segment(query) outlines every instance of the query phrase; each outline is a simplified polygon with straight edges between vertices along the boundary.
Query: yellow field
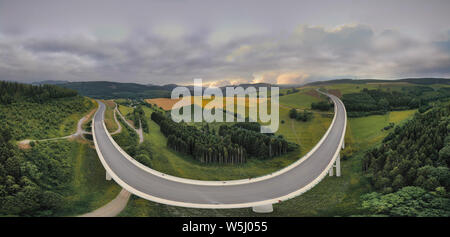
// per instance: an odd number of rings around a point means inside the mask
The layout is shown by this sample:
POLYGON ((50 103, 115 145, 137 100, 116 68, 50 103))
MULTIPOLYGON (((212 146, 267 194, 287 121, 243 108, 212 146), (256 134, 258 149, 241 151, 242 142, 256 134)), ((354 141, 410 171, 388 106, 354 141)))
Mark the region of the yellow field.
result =
MULTIPOLYGON (((177 105, 177 107, 184 106, 193 105, 191 104, 201 105, 202 109, 206 107, 211 108, 213 107, 226 109, 226 103, 227 97, 221 97, 208 99, 200 98, 196 96, 191 96, 191 102, 187 104, 177 105)), ((156 98, 154 99, 146 99, 145 101, 150 104, 156 105, 157 107, 161 107, 162 109, 167 110, 175 109, 174 105, 182 99, 160 98, 156 98)), ((259 103, 263 101, 270 101, 270 98, 259 98, 259 101, 257 101, 250 103, 250 99, 247 97, 235 97, 234 100, 235 107, 240 104, 243 103, 246 108, 255 106, 259 103)))
POLYGON ((156 98, 154 99, 146 99, 145 101, 150 104, 155 105, 158 107, 160 107, 165 110, 171 110, 174 104, 178 102, 180 99, 161 98, 156 98))

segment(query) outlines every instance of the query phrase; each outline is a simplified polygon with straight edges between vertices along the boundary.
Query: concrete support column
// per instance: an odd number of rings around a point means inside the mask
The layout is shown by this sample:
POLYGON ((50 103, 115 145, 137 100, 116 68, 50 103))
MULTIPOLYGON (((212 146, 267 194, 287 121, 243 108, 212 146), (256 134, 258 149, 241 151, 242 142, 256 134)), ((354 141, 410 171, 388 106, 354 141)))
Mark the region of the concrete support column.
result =
POLYGON ((336 160, 336 166, 335 164, 336 168, 336 175, 337 177, 341 176, 341 172, 340 159, 340 154, 338 154, 338 156, 336 160))
POLYGON ((253 212, 258 213, 269 213, 273 212, 273 206, 272 204, 269 204, 265 205, 252 207, 253 212))
POLYGON ((334 164, 329 170, 329 176, 333 176, 333 174, 334 164))
POLYGON ((342 144, 342 149, 346 148, 345 147, 345 140, 342 144))
POLYGON ((109 173, 107 171, 105 172, 106 174, 106 180, 110 181, 112 179, 109 173))

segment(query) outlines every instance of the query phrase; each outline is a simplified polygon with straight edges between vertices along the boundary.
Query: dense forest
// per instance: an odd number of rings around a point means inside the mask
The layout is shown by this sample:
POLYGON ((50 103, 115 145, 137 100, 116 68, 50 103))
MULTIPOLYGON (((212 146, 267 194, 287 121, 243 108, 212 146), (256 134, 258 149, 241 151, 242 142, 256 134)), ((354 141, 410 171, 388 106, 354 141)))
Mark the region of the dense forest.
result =
POLYGON ((72 114, 80 113, 84 113, 93 108, 93 103, 88 99, 77 95, 75 91, 70 90, 51 85, 34 86, 9 82, 0 82, 1 99, 0 108, 0 121, 3 129, 10 131, 12 139, 18 140, 26 138, 42 139, 67 135, 75 128, 77 121, 69 118, 72 114))
POLYGON ((323 101, 315 102, 311 103, 311 109, 316 110, 325 111, 329 111, 334 105, 327 100, 323 101))
POLYGON ((116 134, 112 136, 119 146, 125 150, 125 152, 139 162, 147 166, 148 167, 152 167, 151 163, 152 155, 151 150, 151 146, 147 140, 145 140, 140 145, 138 141, 139 139, 138 134, 123 121, 121 117, 118 117, 118 119, 124 129, 123 129, 121 133, 116 134))
POLYGON ((363 170, 370 179, 375 189, 383 194, 377 193, 369 194, 363 197, 365 207, 377 213, 399 215, 409 215, 415 211, 408 210, 411 201, 405 195, 421 197, 417 202, 425 202, 420 204, 422 209, 415 214, 420 215, 442 213, 432 209, 442 209, 446 216, 450 216, 450 200, 447 192, 450 188, 450 173, 449 169, 450 161, 450 104, 440 104, 425 112, 416 114, 413 119, 400 126, 395 127, 394 131, 383 140, 382 145, 366 152, 363 162, 363 170), (397 198, 396 209, 388 210, 381 209, 383 203, 389 202, 397 198))
POLYGON ((289 111, 289 116, 291 119, 295 119, 299 121, 304 121, 302 122, 310 121, 313 117, 313 113, 309 111, 305 110, 301 112, 297 111, 297 109, 293 108, 289 111))
POLYGON ((71 143, 67 141, 53 142, 44 142, 32 143, 31 149, 19 150, 11 141, 12 135, 6 130, 0 130, 0 215, 42 216, 49 216, 64 206, 64 199, 61 193, 68 189, 68 185, 72 179, 72 164, 70 160, 71 155, 71 143))
POLYGON ((435 90, 433 88, 424 86, 415 86, 411 87, 403 87, 398 91, 385 91, 378 89, 370 90, 365 88, 358 93, 343 94, 342 100, 345 105, 349 117, 355 117, 379 114, 384 114, 388 111, 397 110, 415 109, 428 106, 430 102, 440 100, 447 100, 450 96, 450 88, 442 88, 435 90))
POLYGON ((77 95, 77 92, 74 90, 64 88, 52 85, 37 85, 39 86, 18 83, 16 82, 10 82, 0 81, 0 104, 10 104, 16 102, 26 102, 41 103, 46 102, 52 99, 58 98, 73 97, 77 95))
POLYGON ((442 189, 440 192, 432 191, 427 191, 422 188, 414 186, 407 186, 393 193, 383 194, 377 192, 373 192, 362 196, 362 207, 367 210, 376 215, 396 216, 423 217, 450 217, 450 200, 442 189))
POLYGON ((244 163, 250 157, 254 157, 258 159, 264 159, 284 154, 297 148, 297 144, 288 143, 283 137, 259 133, 260 129, 259 124, 255 123, 239 123, 231 126, 223 125, 216 131, 210 128, 208 124, 200 129, 194 126, 190 126, 183 122, 179 123, 174 122, 168 117, 159 112, 154 112, 151 117, 160 127, 161 131, 168 139, 167 144, 170 148, 182 153, 190 155, 202 163, 221 163, 230 164, 244 163))

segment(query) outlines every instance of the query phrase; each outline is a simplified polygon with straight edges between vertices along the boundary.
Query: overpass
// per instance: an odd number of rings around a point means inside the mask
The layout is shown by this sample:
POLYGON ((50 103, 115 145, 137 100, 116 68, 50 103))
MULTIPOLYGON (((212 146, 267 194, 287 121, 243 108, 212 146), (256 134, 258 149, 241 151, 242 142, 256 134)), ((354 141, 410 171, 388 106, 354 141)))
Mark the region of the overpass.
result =
POLYGON ((224 181, 204 181, 180 178, 162 173, 140 164, 119 147, 107 130, 104 121, 105 105, 98 100, 99 107, 94 116, 92 130, 95 147, 102 164, 106 171, 107 180, 113 179, 122 187, 135 195, 145 199, 163 204, 195 208, 241 208, 252 207, 255 212, 269 212, 273 210, 272 205, 295 197, 307 191, 316 185, 328 174, 332 176, 336 168, 336 176, 340 176, 340 150, 344 148, 344 139, 347 121, 345 106, 339 98, 330 94, 325 93, 334 103, 334 116, 330 126, 322 138, 310 152, 294 163, 274 173, 256 178, 248 179, 224 181))

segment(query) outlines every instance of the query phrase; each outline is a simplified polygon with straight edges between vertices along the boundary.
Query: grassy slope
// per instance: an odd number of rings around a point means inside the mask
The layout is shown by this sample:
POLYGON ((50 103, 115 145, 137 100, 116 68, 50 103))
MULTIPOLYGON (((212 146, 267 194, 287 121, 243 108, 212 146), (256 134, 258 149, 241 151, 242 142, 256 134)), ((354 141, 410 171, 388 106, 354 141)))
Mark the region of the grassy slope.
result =
POLYGON ((418 110, 407 110, 405 111, 395 111, 388 113, 384 115, 376 115, 365 117, 353 118, 349 118, 350 128, 352 132, 351 136, 346 136, 346 142, 352 145, 349 146, 359 147, 359 150, 364 150, 370 146, 382 140, 392 129, 386 131, 383 128, 392 122, 398 125, 402 123, 405 119, 410 118, 418 110), (360 138, 365 138, 361 141, 360 138), (371 126, 366 126, 369 124, 371 126))
POLYGON ((119 110, 125 117, 128 114, 133 112, 133 108, 127 106, 121 105, 119 105, 119 110))
MULTIPOLYGON (((70 135, 76 132, 77 128, 78 121, 86 115, 86 113, 74 113, 66 118, 59 128, 59 132, 60 136, 65 136, 70 135)), ((90 99, 86 98, 85 103, 85 105, 89 107, 89 112, 97 106, 95 101, 94 101, 90 99)))
POLYGON ((304 93, 310 89, 304 89, 306 90, 302 90, 299 92, 287 95, 281 96, 279 100, 280 100, 280 105, 294 108, 305 109, 311 109, 311 103, 320 101, 321 99, 304 93))
MULTIPOLYGON (((118 108, 120 112, 125 118, 127 114, 128 116, 128 114, 133 112, 133 108, 127 106, 121 105, 120 104, 118 108)), ((127 119, 128 122, 134 126, 134 121, 127 119)), ((117 116, 119 116, 118 114, 117 116)))
MULTIPOLYGON (((72 172, 73 176, 72 182, 69 184, 69 188, 65 191, 64 196, 67 203, 64 208, 58 213, 54 213, 58 216, 72 216, 86 213, 94 210, 104 205, 116 197, 122 188, 114 182, 105 180, 105 171, 98 157, 92 142, 80 140, 71 140, 72 150, 70 160, 73 168, 72 172)), ((113 116, 112 121, 117 128, 113 116)), ((97 106, 96 102, 93 100, 95 106, 97 106)), ((85 113, 79 117, 85 116, 85 113)))
POLYGON ((94 210, 104 205, 116 197, 122 188, 112 181, 105 181, 105 171, 99 159, 95 150, 90 142, 73 141, 71 142, 72 150, 70 160, 73 167, 73 177, 72 181, 69 185, 69 188, 65 191, 64 196, 66 204, 62 210, 58 213, 55 214, 58 216, 69 216, 83 214, 94 210))
MULTIPOLYGON (((19 131, 19 136, 16 140, 31 139, 35 140, 44 139, 62 137, 70 135, 76 132, 78 121, 87 114, 84 112, 66 110, 65 113, 58 109, 65 106, 65 105, 72 106, 75 98, 62 98, 60 99, 55 99, 50 103, 39 104, 33 103, 17 103, 18 107, 12 108, 1 104, 0 109, 5 110, 5 118, 11 126, 19 131), (49 125, 48 121, 54 122, 56 118, 57 123, 53 125, 49 125), (61 115, 54 118, 55 115, 61 115)), ((87 111, 89 111, 95 108, 95 103, 92 103, 88 98, 76 98, 76 100, 80 100, 85 107, 87 111)))
POLYGON ((114 111, 115 105, 112 101, 108 101, 102 100, 103 104, 104 102, 106 106, 105 117, 105 124, 109 132, 113 132, 117 130, 118 128, 118 126, 115 121, 114 116, 114 111))

